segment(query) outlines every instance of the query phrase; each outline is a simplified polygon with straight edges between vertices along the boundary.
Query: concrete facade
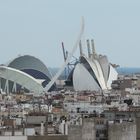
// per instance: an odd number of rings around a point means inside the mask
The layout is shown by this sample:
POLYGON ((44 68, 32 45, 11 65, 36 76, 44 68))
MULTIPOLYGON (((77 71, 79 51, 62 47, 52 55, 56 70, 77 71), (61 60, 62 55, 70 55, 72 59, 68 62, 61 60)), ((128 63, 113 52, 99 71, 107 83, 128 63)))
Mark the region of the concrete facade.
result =
POLYGON ((45 123, 47 119, 47 116, 27 116, 26 120, 27 122, 27 124, 41 124, 41 122, 44 122, 45 123))
POLYGON ((140 140, 140 117, 137 117, 136 120, 136 134, 137 140, 140 140))
POLYGON ((61 135, 57 136, 0 136, 0 140, 68 140, 67 136, 62 136, 64 135, 60 136, 61 135))
POLYGON ((128 123, 123 123, 109 124, 108 131, 108 140, 136 140, 136 124, 134 123, 130 123, 126 122, 128 123))
POLYGON ((94 118, 90 118, 86 119, 83 119, 82 134, 82 140, 96 140, 96 135, 95 122, 94 118))
POLYGON ((82 126, 80 125, 70 125, 68 128, 68 140, 81 140, 82 136, 82 126))
MULTIPOLYGON (((106 119, 109 121, 119 121, 120 119, 123 120, 128 121, 129 119, 134 120, 135 120, 136 117, 140 117, 140 112, 136 110, 133 110, 133 107, 132 110, 128 111, 115 111, 117 110, 112 111, 114 110, 110 111, 112 110, 104 111, 103 114, 104 114, 106 119)), ((138 109, 139 111, 139 108, 138 109)))
POLYGON ((83 124, 81 125, 70 125, 68 129, 68 140, 96 140, 96 134, 95 123, 95 119, 93 118, 85 118, 87 119, 83 119, 83 124))

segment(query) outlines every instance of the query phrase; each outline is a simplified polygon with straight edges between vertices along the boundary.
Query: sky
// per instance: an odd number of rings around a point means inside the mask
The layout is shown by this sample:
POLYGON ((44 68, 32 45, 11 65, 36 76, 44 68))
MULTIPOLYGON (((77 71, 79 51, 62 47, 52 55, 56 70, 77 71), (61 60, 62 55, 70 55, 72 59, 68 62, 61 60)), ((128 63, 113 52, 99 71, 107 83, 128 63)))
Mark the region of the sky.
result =
MULTIPOLYGON (((84 41, 87 39, 94 39, 96 50, 99 54, 107 55, 110 62, 120 65, 122 67, 140 67, 140 4, 140 0, 1 0, 0 3, 0 64, 4 64, 8 62, 16 57, 20 55, 24 55, 28 54, 36 57, 43 61, 47 67, 61 67, 64 61, 62 52, 61 43, 63 40, 66 50, 71 51, 74 45, 78 35, 80 31, 81 21, 81 17, 84 17, 85 25, 84 33, 82 38, 84 50, 84 53, 87 54, 86 46, 84 41)), ((79 58, 79 49, 74 55, 79 58)))

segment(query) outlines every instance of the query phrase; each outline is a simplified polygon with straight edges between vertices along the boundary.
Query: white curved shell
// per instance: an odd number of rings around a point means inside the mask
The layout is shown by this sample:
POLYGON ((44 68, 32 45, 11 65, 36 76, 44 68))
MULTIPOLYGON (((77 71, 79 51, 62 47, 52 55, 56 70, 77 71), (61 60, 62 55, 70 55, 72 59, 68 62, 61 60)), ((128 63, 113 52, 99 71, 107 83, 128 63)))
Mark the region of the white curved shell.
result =
POLYGON ((37 80, 31 76, 19 70, 12 68, 4 66, 0 66, 0 77, 6 79, 8 81, 10 80, 11 81, 18 84, 27 89, 30 91, 33 91, 35 93, 41 93, 45 90, 44 89, 41 84, 40 81, 37 80))
POLYGON ((111 88, 111 84, 113 80, 116 80, 118 75, 116 71, 108 62, 107 57, 103 57, 100 61, 99 59, 101 58, 93 58, 95 59, 84 57, 86 56, 81 56, 80 61, 81 62, 80 64, 78 63, 75 68, 74 70, 73 77, 73 85, 75 90, 80 90, 78 91, 85 90, 97 90, 101 89, 104 90, 109 89, 111 88))
POLYGON ((107 84, 108 89, 111 89, 111 85, 112 81, 117 79, 118 75, 117 71, 111 66, 113 65, 110 65, 110 69, 109 76, 107 84))
POLYGON ((91 90, 91 91, 95 90, 97 90, 95 91, 100 90, 100 88, 97 83, 92 76, 82 64, 77 64, 74 70, 73 75, 73 81, 74 89, 80 91, 87 90, 91 90))
POLYGON ((100 65, 98 61, 94 59, 93 61, 92 59, 92 61, 87 58, 88 59, 86 59, 89 64, 94 72, 95 75, 102 89, 107 89, 105 82, 105 79, 104 79, 102 70, 100 65))
POLYGON ((96 65, 96 69, 97 69, 99 75, 97 76, 99 77, 97 77, 102 89, 107 89, 107 88, 104 77, 102 69, 98 61, 97 60, 93 60, 94 64, 96 65))
POLYGON ((108 56, 103 55, 105 56, 100 56, 98 59, 99 62, 102 69, 105 81, 107 84, 109 72, 109 63, 107 57, 108 56))

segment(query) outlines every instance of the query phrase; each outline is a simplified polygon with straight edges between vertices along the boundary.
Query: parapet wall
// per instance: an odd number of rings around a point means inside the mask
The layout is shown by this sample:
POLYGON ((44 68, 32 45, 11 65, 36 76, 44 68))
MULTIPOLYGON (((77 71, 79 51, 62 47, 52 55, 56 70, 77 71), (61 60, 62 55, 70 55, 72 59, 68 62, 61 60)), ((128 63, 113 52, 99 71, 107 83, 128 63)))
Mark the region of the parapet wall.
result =
POLYGON ((58 135, 60 136, 28 136, 28 140, 68 140, 68 137, 66 136, 62 136, 58 135))

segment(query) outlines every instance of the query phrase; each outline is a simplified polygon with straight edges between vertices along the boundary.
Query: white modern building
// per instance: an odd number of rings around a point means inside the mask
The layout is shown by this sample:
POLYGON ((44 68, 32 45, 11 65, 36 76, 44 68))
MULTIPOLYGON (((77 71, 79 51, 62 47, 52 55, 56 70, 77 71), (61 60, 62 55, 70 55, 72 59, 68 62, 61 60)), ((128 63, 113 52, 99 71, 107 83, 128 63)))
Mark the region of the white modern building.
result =
POLYGON ((106 55, 98 55, 95 51, 93 40, 91 40, 92 47, 92 51, 91 53, 90 47, 89 40, 87 40, 88 53, 88 57, 84 54, 82 52, 82 48, 80 48, 80 56, 79 61, 74 68, 70 76, 68 77, 72 82, 74 90, 79 91, 89 90, 90 91, 97 91, 111 89, 111 85, 112 81, 117 79, 118 74, 117 72, 109 62, 106 55))
POLYGON ((1 65, 0 68, 0 89, 5 92, 8 93, 17 92, 21 90, 21 89, 26 91, 29 92, 33 92, 37 94, 42 93, 46 90, 44 90, 45 87, 51 79, 51 75, 48 70, 44 63, 37 58, 29 55, 23 55, 25 56, 20 56, 11 61, 6 65, 1 65))

